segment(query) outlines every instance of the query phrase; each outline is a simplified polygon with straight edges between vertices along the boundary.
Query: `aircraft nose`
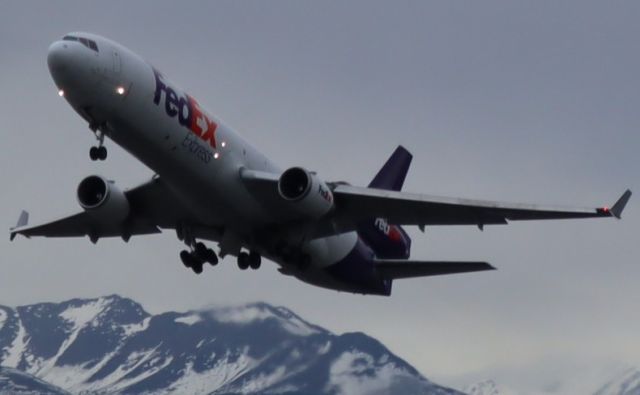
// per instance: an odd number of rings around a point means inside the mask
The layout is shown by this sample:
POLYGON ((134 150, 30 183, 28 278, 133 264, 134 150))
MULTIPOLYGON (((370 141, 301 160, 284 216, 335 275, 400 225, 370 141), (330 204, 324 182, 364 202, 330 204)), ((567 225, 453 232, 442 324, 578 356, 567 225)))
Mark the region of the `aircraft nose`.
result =
POLYGON ((95 73, 92 72, 97 66, 98 59, 91 49, 86 47, 81 43, 77 41, 60 40, 52 43, 48 49, 47 62, 50 73, 55 83, 59 90, 59 94, 68 98, 67 93, 71 94, 75 97, 86 94, 95 81, 95 73))
POLYGON ((48 66, 50 71, 52 75, 63 73, 69 69, 71 65, 72 61, 72 52, 68 45, 61 41, 56 41, 49 47, 47 59, 48 66))

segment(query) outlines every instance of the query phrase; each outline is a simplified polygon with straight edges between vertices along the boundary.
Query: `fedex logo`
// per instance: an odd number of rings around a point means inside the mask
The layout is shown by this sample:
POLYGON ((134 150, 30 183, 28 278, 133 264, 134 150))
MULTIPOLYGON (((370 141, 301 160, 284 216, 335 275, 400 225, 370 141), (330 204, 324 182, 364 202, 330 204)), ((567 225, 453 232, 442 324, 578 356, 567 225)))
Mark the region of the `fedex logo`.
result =
POLYGON ((374 223, 376 227, 393 241, 400 241, 402 237, 399 231, 395 225, 390 225, 385 218, 376 218, 374 223))
POLYGON ((195 99, 188 95, 181 96, 173 89, 164 82, 161 73, 154 69, 156 86, 153 100, 154 104, 159 105, 164 97, 164 106, 166 114, 172 118, 177 116, 179 124, 188 129, 199 138, 209 144, 212 148, 216 148, 216 142, 215 133, 218 126, 215 122, 207 117, 201 110, 199 105, 195 99))
POLYGON ((332 203, 333 201, 333 197, 330 191, 325 189, 324 189, 322 185, 319 185, 318 191, 319 195, 329 203, 332 203))

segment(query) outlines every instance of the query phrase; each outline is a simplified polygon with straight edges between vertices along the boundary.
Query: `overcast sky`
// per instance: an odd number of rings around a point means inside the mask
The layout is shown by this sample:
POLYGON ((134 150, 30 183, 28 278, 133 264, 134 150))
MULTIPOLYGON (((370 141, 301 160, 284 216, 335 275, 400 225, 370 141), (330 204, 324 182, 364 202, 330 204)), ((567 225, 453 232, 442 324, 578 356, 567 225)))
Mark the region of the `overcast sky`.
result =
MULTIPOLYGON (((627 187, 638 189, 640 105, 640 2, 594 2, 583 1, 383 2, 171 2, 3 2, 0 17, 0 181, 3 186, 0 218, 7 228, 15 223, 21 208, 29 209, 33 223, 78 211, 74 191, 81 178, 94 172, 116 180, 121 187, 131 187, 153 175, 150 170, 109 141, 109 160, 93 164, 87 150, 95 142, 86 125, 58 95, 45 63, 48 45, 69 31, 89 31, 114 39, 140 54, 283 167, 301 165, 318 172, 325 180, 344 180, 365 186, 397 144, 404 144, 415 156, 404 190, 442 195, 576 206, 610 205, 627 187)), ((569 378, 596 379, 585 372, 616 364, 640 365, 640 265, 638 196, 634 196, 622 219, 525 223, 484 228, 428 228, 425 235, 413 230, 413 259, 485 259, 500 269, 493 272, 397 281, 391 298, 345 294, 313 287, 279 274, 272 263, 257 271, 240 272, 231 258, 198 276, 184 269, 177 256, 182 246, 171 232, 129 241, 101 240, 95 247, 87 240, 21 239, 0 242, 0 304, 14 305, 117 293, 134 298, 152 312, 261 301, 285 305, 309 320, 337 332, 362 331, 375 337, 436 382, 456 386, 485 377, 528 390, 567 393, 569 378)))

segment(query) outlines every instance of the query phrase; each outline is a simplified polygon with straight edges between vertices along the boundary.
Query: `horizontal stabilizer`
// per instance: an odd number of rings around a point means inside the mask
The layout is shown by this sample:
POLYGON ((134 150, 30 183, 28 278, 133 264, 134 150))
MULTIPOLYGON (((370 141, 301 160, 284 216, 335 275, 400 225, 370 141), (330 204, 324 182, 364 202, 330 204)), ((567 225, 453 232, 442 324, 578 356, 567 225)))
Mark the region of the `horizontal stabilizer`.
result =
POLYGON ((378 272, 383 278, 390 279, 397 279, 440 275, 491 270, 495 270, 495 268, 486 262, 474 261, 420 261, 398 260, 389 259, 387 260, 375 260, 376 268, 378 272))

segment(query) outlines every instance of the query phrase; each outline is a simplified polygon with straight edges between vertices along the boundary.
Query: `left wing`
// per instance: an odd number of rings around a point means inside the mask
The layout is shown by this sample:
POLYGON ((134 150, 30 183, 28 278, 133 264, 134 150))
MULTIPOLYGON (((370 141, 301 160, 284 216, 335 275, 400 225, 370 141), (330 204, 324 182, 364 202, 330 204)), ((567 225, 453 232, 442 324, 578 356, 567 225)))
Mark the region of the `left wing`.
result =
MULTIPOLYGON (((632 193, 627 189, 611 208, 605 206, 597 208, 577 208, 547 207, 529 204, 513 204, 490 201, 442 197, 380 189, 353 186, 341 183, 331 183, 335 207, 331 213, 314 224, 315 229, 314 236, 319 237, 354 230, 360 221, 373 218, 385 218, 389 223, 397 225, 416 225, 421 227, 435 225, 474 225, 481 228, 485 225, 498 224, 506 224, 510 221, 589 218, 602 217, 620 217, 632 193)), ((241 172, 241 177, 251 192, 258 196, 276 213, 283 223, 297 219, 284 204, 277 191, 278 175, 256 171, 246 170, 241 172)))

